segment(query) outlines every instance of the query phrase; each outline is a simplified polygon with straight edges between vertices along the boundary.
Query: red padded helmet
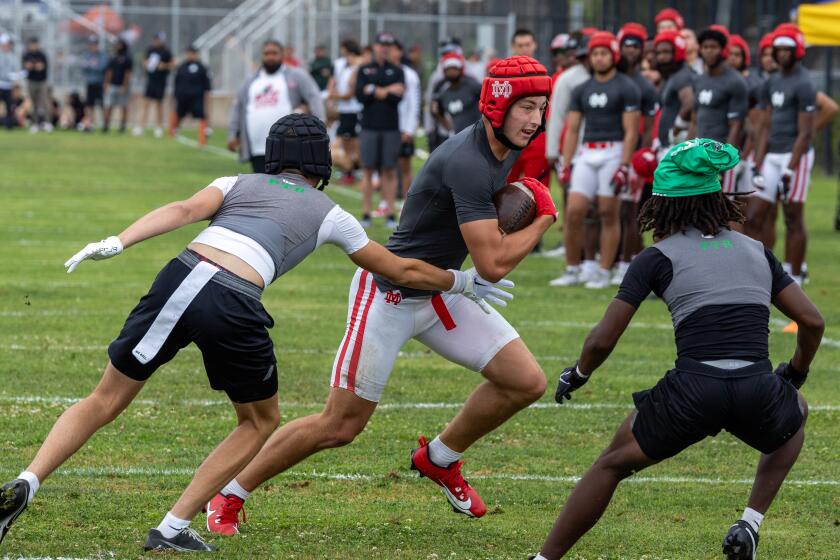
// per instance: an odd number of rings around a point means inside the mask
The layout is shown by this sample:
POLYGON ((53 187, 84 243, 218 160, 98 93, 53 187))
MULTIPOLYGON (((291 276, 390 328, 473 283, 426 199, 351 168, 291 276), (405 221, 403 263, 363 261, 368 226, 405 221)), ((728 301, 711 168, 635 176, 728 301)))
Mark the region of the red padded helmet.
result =
POLYGON ((672 46, 674 50, 674 60, 678 62, 685 60, 687 46, 684 38, 680 35, 678 31, 672 30, 667 30, 657 34, 654 39, 654 47, 661 42, 669 42, 672 46))
POLYGON ((742 36, 737 34, 732 34, 729 39, 730 46, 735 46, 740 48, 743 54, 744 64, 747 68, 751 63, 751 55, 748 43, 746 41, 742 36))
POLYGON ((607 48, 612 52, 614 65, 618 63, 620 59, 620 51, 618 39, 611 32, 605 31, 599 31, 591 35, 588 44, 588 54, 591 54, 595 47, 603 47, 607 48))
POLYGON ((669 20, 674 22, 676 25, 678 30, 684 29, 684 22, 683 18, 680 13, 676 9, 670 8, 665 8, 658 13, 655 18, 655 23, 657 27, 660 22, 669 20))

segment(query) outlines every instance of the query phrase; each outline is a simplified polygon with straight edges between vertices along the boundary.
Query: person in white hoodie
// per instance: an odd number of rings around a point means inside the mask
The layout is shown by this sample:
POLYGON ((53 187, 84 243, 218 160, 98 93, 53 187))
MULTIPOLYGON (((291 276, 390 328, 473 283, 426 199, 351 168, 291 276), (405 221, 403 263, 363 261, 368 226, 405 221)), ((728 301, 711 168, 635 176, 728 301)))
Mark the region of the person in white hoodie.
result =
POLYGON ((404 59, 404 47, 398 40, 392 51, 392 63, 401 67, 404 73, 405 85, 405 92, 398 106, 401 146, 398 163, 398 199, 402 199, 412 180, 412 170, 411 163, 415 150, 414 138, 419 125, 421 106, 421 82, 418 74, 404 59))

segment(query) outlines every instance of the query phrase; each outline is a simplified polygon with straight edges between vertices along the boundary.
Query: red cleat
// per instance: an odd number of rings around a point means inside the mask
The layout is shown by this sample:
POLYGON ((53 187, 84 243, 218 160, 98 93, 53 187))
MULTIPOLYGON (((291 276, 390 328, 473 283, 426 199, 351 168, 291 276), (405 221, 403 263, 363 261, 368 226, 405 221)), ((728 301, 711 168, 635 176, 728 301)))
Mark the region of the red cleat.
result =
POLYGON ((207 519, 207 528, 210 532, 224 536, 231 536, 239 533, 239 513, 242 512, 242 522, 245 523, 247 519, 245 513, 243 500, 237 496, 233 495, 227 496, 219 493, 206 504, 207 519))
POLYGON ((419 471, 421 477, 426 477, 439 485, 455 512, 478 518, 486 514, 486 505, 478 494, 461 475, 462 460, 452 464, 446 468, 438 467, 429 459, 428 448, 428 443, 425 437, 421 436, 419 440, 420 447, 411 451, 411 469, 419 471))

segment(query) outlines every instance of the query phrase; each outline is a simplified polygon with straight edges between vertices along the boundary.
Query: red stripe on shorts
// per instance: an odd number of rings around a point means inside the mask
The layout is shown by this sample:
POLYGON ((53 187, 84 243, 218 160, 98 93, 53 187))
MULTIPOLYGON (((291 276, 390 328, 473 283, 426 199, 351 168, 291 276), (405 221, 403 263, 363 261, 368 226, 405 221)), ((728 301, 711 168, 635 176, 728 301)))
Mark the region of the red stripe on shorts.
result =
POLYGON ((348 371, 348 376, 347 389, 351 391, 355 391, 355 379, 358 366, 359 358, 364 338, 367 317, 371 307, 372 302, 377 290, 376 283, 372 280, 369 294, 365 303, 358 329, 357 339, 352 353, 348 371))
POLYGON ((454 321, 446 306, 444 301, 440 294, 435 294, 431 299, 432 305, 437 315, 444 327, 448 331, 453 330, 456 326, 454 321))
POLYGON ((357 292, 347 331, 343 341, 339 356, 335 368, 333 384, 334 387, 340 387, 341 379, 341 373, 342 367, 359 311, 365 290, 368 271, 363 270, 360 275, 357 292))

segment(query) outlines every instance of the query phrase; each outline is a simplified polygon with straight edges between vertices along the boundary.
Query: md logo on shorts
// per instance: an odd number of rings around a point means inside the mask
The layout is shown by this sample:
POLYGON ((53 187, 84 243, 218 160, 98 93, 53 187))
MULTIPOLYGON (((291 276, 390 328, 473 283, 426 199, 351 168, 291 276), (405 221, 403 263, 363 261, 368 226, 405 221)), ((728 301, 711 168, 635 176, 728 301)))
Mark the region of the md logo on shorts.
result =
POLYGON ((391 304, 397 306, 399 305, 402 300, 402 296, 400 291, 396 290, 390 290, 385 293, 385 303, 391 304))

